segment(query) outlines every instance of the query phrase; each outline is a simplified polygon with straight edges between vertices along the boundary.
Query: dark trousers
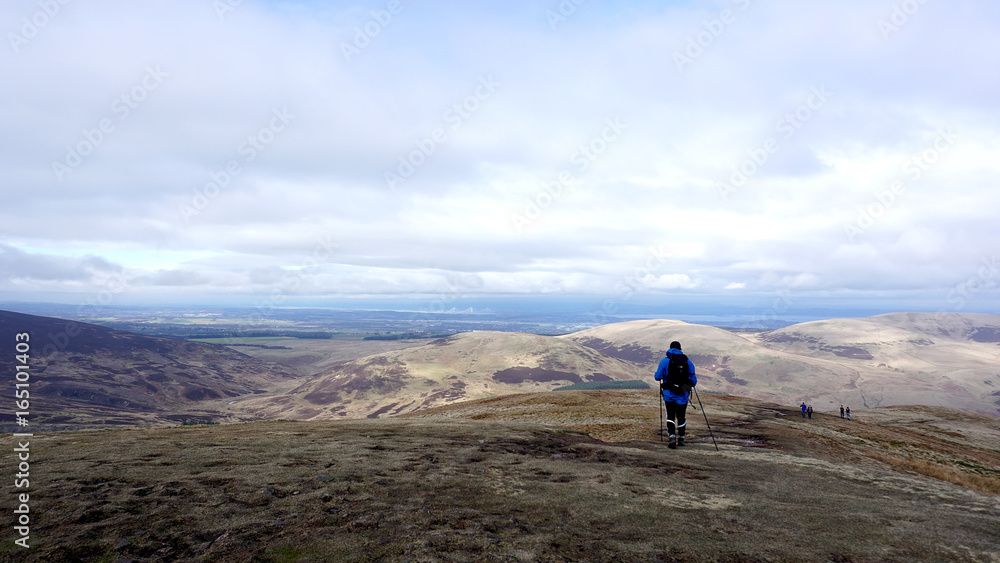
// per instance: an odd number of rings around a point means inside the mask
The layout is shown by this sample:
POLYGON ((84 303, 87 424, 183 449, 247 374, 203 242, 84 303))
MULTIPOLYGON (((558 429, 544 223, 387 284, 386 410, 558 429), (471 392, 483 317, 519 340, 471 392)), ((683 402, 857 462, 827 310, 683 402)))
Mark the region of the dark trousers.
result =
POLYGON ((687 404, 679 404, 667 401, 664 401, 666 409, 667 426, 668 434, 671 438, 675 436, 684 437, 686 429, 686 412, 687 404), (674 421, 676 418, 676 424, 674 421))

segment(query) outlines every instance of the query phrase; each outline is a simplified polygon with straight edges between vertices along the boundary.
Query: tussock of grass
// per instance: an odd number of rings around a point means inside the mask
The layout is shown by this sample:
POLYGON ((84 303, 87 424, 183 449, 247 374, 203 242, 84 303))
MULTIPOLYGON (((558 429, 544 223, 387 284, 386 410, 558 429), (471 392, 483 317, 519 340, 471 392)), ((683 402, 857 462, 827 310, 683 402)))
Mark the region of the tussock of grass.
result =
POLYGON ((973 474, 962 470, 936 463, 920 460, 906 459, 883 454, 875 451, 867 452, 868 456, 888 464, 893 467, 956 484, 988 493, 1000 495, 1000 478, 984 475, 973 474))

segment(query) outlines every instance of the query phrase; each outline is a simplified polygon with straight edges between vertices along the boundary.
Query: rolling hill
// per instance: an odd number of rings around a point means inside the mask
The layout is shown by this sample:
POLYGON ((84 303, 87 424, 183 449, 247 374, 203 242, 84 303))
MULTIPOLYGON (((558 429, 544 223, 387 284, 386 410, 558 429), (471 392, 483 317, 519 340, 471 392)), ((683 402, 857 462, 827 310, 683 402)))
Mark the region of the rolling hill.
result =
MULTIPOLYGON (((0 329, 11 344, 15 331, 32 333, 32 415, 34 422, 52 425, 128 425, 173 424, 188 420, 232 421, 271 418, 311 419, 379 417, 397 415, 463 400, 552 389, 573 383, 636 379, 651 382, 654 369, 670 340, 680 340, 698 368, 701 389, 792 405, 805 401, 821 411, 834 411, 842 404, 857 409, 910 404, 935 405, 1000 416, 1000 315, 902 313, 861 319, 838 319, 798 325, 758 334, 736 334, 722 329, 672 320, 643 320, 606 325, 559 337, 503 332, 471 332, 357 358, 360 347, 336 351, 334 340, 309 343, 322 371, 311 371, 309 360, 297 351, 261 349, 276 361, 288 360, 287 366, 255 358, 221 345, 147 336, 46 317, 0 312, 0 329)), ((0 359, 6 368, 14 359, 10 353, 0 359)))
POLYGON ((232 406, 233 410, 265 418, 320 419, 335 417, 371 417, 395 415, 442 404, 488 396, 546 390, 572 383, 645 378, 646 372, 630 363, 619 360, 573 342, 552 337, 518 333, 479 331, 459 334, 420 346, 377 354, 337 364, 327 371, 282 394, 243 401, 232 406))
MULTIPOLYGON (((223 346, 169 338, 146 336, 85 323, 4 311, 0 311, 0 338, 10 353, 0 354, 0 367, 6 373, 14 373, 15 333, 29 333, 30 403, 31 422, 49 427, 111 425, 176 424, 189 419, 220 420, 218 405, 238 397, 263 393, 294 380, 297 374, 280 365, 261 361, 223 346)), ((2 382, 6 393, 14 397, 14 378, 2 382)), ((8 411, 3 422, 11 423, 12 414, 8 411)))
MULTIPOLYGON (((757 335, 757 342, 766 347, 808 357, 831 360, 863 370, 872 382, 888 379, 887 374, 905 374, 905 381, 915 386, 932 385, 939 397, 923 397, 924 404, 941 404, 970 411, 1000 414, 1000 315, 976 314, 961 314, 895 313, 860 319, 837 319, 804 323, 757 335)), ((893 404, 900 404, 900 390, 893 390, 893 404)), ((914 397, 904 402, 916 402, 914 397)))
MULTIPOLYGON (((257 418, 302 418, 204 426, 38 432, 31 439, 31 550, 0 542, 0 561, 343 561, 353 560, 470 561, 993 561, 1000 550, 1000 418, 937 406, 882 406, 856 411, 852 422, 821 412, 803 419, 788 396, 808 392, 867 397, 876 389, 895 400, 967 402, 970 393, 958 377, 968 371, 987 379, 996 367, 995 315, 929 319, 917 313, 831 321, 747 336, 677 321, 640 321, 609 325, 558 338, 517 333, 473 332, 336 363, 316 377, 304 377, 220 346, 131 334, 86 324, 0 312, 0 337, 12 346, 15 333, 30 332, 32 421, 50 426, 165 425, 203 414, 224 422, 257 418), (650 378, 666 341, 680 339, 702 371, 701 400, 689 410, 688 446, 671 451, 660 441, 656 390, 547 391, 567 383, 650 378), (754 394, 782 399, 763 403, 754 394)), ((0 457, 6 467, 26 462, 10 447, 0 457)), ((12 374, 13 353, 2 367, 12 374)))
POLYGON ((716 328, 670 320, 645 320, 605 325, 560 337, 645 367, 650 377, 670 341, 678 339, 697 367, 702 388, 786 404, 810 403, 818 410, 835 410, 842 404, 853 409, 905 404, 923 404, 943 406, 1000 416, 1000 368, 1000 347, 988 340, 996 337, 1000 316, 981 315, 905 313, 864 319, 839 319, 800 324, 755 335, 743 335, 716 328), (879 326, 885 326, 881 338, 879 326))

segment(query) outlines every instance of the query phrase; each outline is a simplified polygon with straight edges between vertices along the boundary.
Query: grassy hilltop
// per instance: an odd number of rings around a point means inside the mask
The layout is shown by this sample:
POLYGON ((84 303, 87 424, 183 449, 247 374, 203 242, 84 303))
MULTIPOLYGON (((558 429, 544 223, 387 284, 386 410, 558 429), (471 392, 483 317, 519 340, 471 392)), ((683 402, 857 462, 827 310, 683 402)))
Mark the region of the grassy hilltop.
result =
MULTIPOLYGON (((527 394, 461 403, 400 418, 333 421, 273 421, 212 426, 60 432, 36 436, 32 443, 32 549, 24 550, 4 540, 0 556, 3 561, 852 561, 995 561, 1000 546, 1000 420, 924 406, 872 409, 851 423, 820 412, 811 421, 773 404, 719 395, 701 394, 721 451, 714 449, 700 411, 689 411, 691 445, 671 451, 658 438, 657 398, 651 390, 618 390, 527 394)), ((5 452, 3 466, 12 467, 13 455, 5 452)))

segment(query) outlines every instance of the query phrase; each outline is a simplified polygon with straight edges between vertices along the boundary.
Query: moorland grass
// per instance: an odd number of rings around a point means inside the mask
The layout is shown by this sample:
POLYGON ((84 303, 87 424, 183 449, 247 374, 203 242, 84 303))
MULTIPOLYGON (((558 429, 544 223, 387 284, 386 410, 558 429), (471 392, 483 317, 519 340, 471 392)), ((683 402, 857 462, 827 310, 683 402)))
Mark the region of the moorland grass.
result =
POLYGON ((704 440, 675 451, 649 439, 605 444, 579 431, 520 422, 437 418, 320 422, 275 421, 230 425, 53 433, 35 437, 32 491, 32 550, 18 553, 7 540, 0 555, 6 560, 51 561, 185 560, 200 561, 940 561, 986 560, 997 551, 998 498, 939 481, 769 449, 724 445, 719 453, 704 440))

